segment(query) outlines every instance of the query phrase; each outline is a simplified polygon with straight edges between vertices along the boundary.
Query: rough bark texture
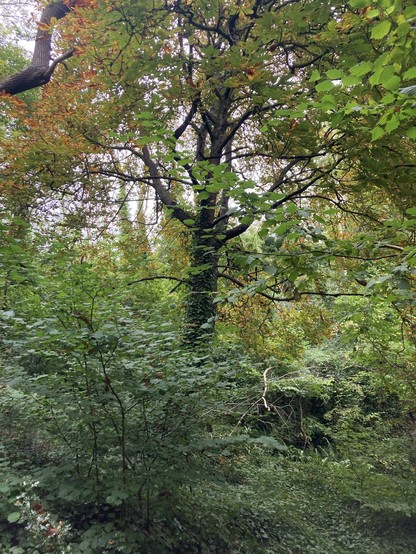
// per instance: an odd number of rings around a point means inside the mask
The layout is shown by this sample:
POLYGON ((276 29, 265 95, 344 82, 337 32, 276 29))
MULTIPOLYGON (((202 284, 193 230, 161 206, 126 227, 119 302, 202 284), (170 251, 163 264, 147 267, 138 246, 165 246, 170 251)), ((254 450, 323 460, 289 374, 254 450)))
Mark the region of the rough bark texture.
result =
POLYGON ((61 19, 67 15, 76 4, 76 0, 70 1, 66 1, 62 0, 48 5, 44 8, 39 22, 34 52, 30 66, 20 72, 9 77, 0 82, 0 93, 11 95, 15 95, 25 91, 31 89, 41 86, 49 82, 52 75, 56 67, 59 63, 72 56, 73 51, 67 52, 51 62, 51 45, 52 35, 50 31, 50 25, 53 18, 57 20, 61 19))

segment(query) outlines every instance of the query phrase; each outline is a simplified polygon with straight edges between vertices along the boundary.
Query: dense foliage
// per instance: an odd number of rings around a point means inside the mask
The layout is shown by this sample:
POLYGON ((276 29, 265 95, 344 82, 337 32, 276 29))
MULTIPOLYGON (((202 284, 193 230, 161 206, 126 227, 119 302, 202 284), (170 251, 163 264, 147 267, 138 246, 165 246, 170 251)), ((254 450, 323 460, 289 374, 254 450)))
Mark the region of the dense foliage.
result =
MULTIPOLYGON (((415 277, 416 237, 414 90, 414 5, 394 0, 336 2, 255 0, 99 1, 70 2, 72 12, 51 24, 56 55, 75 47, 66 67, 58 68, 50 85, 18 97, 1 97, 0 162, 0 551, 6 553, 261 553, 279 554, 408 553, 416 549, 415 277)), ((0 71, 5 74, 25 67, 25 54, 11 39, 0 44, 0 71)))

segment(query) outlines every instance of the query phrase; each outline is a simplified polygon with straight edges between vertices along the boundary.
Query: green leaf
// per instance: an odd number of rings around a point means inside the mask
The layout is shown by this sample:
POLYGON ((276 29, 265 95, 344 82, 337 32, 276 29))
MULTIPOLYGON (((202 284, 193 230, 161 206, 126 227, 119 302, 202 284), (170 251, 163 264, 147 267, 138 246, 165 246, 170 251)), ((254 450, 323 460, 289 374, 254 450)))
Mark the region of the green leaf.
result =
POLYGON ((387 20, 385 20, 376 24, 373 28, 371 32, 371 38, 377 40, 379 40, 385 37, 389 32, 391 28, 391 21, 387 20))
POLYGON ((347 3, 353 8, 358 8, 358 9, 367 7, 368 3, 368 0, 351 0, 347 3))
POLYGON ((411 28, 411 27, 408 21, 401 23, 396 30, 397 36, 399 38, 406 36, 409 32, 411 28))
POLYGON ((404 73, 403 78, 403 79, 408 80, 416 78, 416 67, 413 67, 404 73))
POLYGON ((17 522, 20 518, 21 517, 21 513, 19 512, 11 512, 7 517, 7 519, 9 523, 13 523, 17 522))
POLYGON ((416 6, 409 6, 404 9, 403 14, 406 19, 409 20, 416 17, 416 6))
POLYGON ((394 4, 396 0, 380 0, 376 3, 382 7, 382 8, 387 9, 394 5, 394 4))
POLYGON ((398 115, 397 114, 393 114, 390 119, 387 123, 385 127, 386 131, 389 133, 398 128, 400 124, 400 120, 398 115))
POLYGON ((311 75, 309 81, 310 82, 315 82, 320 80, 321 79, 321 75, 319 71, 318 70, 314 70, 311 75))
POLYGON ((332 113, 330 117, 330 120, 333 127, 337 127, 343 119, 344 118, 344 114, 341 112, 337 112, 339 113, 332 113))
POLYGON ((393 76, 383 83, 382 83, 385 89, 393 91, 398 89, 401 83, 401 79, 397 75, 393 75, 393 76))
POLYGON ((387 105, 392 103, 396 101, 396 97, 394 94, 390 93, 384 95, 382 99, 381 98, 382 104, 387 105))
POLYGON ((416 126, 412 126, 414 127, 410 127, 406 132, 406 135, 411 139, 416 140, 416 126))
POLYGON ((371 61, 366 61, 354 66, 350 69, 350 74, 358 76, 362 76, 369 73, 373 69, 373 65, 371 61))
POLYGON ((368 19, 378 17, 380 15, 380 11, 377 9, 373 9, 366 13, 366 18, 368 19))
POLYGON ((348 75, 350 76, 345 76, 342 80, 342 84, 345 86, 353 86, 357 85, 361 83, 361 79, 356 75, 348 75))
POLYGON ((385 134, 385 130, 381 127, 380 126, 376 126, 371 132, 372 140, 371 138, 372 142, 373 142, 377 140, 385 134))
POLYGON ((323 96, 321 100, 322 106, 325 109, 336 109, 338 104, 336 99, 333 95, 327 94, 323 96))
POLYGON ((264 446, 268 446, 273 448, 279 451, 286 451, 287 447, 273 437, 269 436, 263 436, 252 439, 252 442, 258 443, 264 446))
POLYGON ((327 70, 326 74, 329 79, 341 79, 344 75, 343 71, 336 69, 332 69, 328 71, 327 70))
POLYGON ((317 92, 323 92, 331 90, 333 87, 334 89, 334 84, 331 80, 327 80, 320 83, 315 87, 317 92))

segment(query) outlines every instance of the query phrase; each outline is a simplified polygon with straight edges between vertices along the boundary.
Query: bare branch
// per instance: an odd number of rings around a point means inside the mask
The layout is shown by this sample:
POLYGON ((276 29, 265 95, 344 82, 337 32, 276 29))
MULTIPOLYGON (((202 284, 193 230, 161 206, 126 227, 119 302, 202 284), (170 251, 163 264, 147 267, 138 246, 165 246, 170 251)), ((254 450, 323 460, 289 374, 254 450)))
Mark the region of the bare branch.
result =
POLYGON ((142 154, 141 158, 148 169, 150 174, 151 180, 150 184, 157 194, 164 206, 172 211, 174 217, 186 225, 185 221, 189 219, 193 219, 192 214, 183 208, 174 200, 162 181, 162 177, 160 176, 157 164, 152 159, 148 148, 145 146, 142 150, 142 154))
POLYGON ((190 283, 186 280, 171 276, 152 276, 150 277, 146 277, 136 280, 127 283, 128 286, 138 283, 149 281, 158 280, 171 280, 179 282, 181 284, 186 284, 190 283))

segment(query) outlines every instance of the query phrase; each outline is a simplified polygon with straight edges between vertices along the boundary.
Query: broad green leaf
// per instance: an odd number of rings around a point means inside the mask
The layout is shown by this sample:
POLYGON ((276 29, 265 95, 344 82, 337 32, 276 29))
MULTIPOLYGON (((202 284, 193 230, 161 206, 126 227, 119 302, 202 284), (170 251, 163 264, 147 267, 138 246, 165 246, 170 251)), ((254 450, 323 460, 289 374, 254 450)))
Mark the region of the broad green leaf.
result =
POLYGON ((332 80, 340 79, 344 76, 344 72, 340 70, 336 69, 332 69, 328 71, 327 70, 326 74, 329 79, 334 79, 332 80))
POLYGON ((398 128, 400 124, 400 119, 398 115, 399 114, 393 114, 390 119, 385 126, 386 131, 389 133, 398 128))
POLYGON ((370 84, 374 85, 381 84, 385 87, 385 83, 394 77, 397 77, 394 65, 388 65, 386 66, 381 66, 373 73, 369 79, 370 84))
POLYGON ((345 86, 354 86, 359 84, 362 82, 359 76, 355 75, 347 75, 349 76, 345 76, 342 80, 342 84, 345 86))
POLYGON ((315 82, 320 80, 321 79, 321 75, 319 71, 318 70, 314 70, 311 75, 309 82, 315 82))
POLYGON ((407 80, 414 79, 416 79, 416 66, 408 70, 403 74, 403 78, 407 80))
POLYGON ((387 93, 389 94, 384 95, 382 99, 381 100, 382 104, 387 105, 392 103, 396 101, 396 95, 391 93, 387 93))
POLYGON ((401 23, 398 27, 396 31, 398 38, 400 38, 407 35, 409 32, 411 28, 411 27, 408 21, 401 23))
POLYGON ((358 76, 362 76, 370 72, 373 68, 373 65, 371 61, 366 61, 354 66, 350 69, 350 74, 358 76))
POLYGON ((416 140, 416 126, 413 126, 406 131, 406 135, 410 138, 416 140))
POLYGON ((391 21, 387 20, 383 20, 375 25, 372 29, 371 34, 371 38, 377 40, 379 40, 385 37, 389 32, 391 28, 391 21))
POLYGON ((11 512, 7 517, 7 519, 9 523, 13 523, 17 522, 20 518, 21 517, 21 513, 19 512, 11 512))
POLYGON ((372 9, 365 14, 367 19, 369 19, 377 17, 380 15, 380 11, 377 9, 372 9))
POLYGON ((331 90, 333 87, 334 89, 334 84, 331 80, 327 80, 320 83, 315 87, 318 92, 323 92, 331 90))
POLYGON ((336 99, 333 95, 327 94, 323 96, 321 100, 321 105, 325 105, 325 108, 328 109, 332 108, 333 109, 337 108, 337 106, 338 104, 336 99))
POLYGON ((396 75, 394 75, 382 83, 385 89, 392 91, 397 90, 399 87, 401 83, 401 78, 396 75))
POLYGON ((416 6, 414 6, 410 5, 404 9, 403 14, 406 19, 409 20, 416 17, 416 6))
POLYGON ((358 8, 356 9, 364 8, 368 6, 368 0, 349 0, 348 4, 353 8, 358 8))
POLYGON ((381 127, 380 126, 376 126, 371 132, 372 142, 374 142, 385 134, 385 130, 381 127))
POLYGON ((341 112, 329 114, 331 115, 330 116, 331 123, 333 127, 337 127, 340 124, 344 117, 344 113, 340 111, 341 112))

